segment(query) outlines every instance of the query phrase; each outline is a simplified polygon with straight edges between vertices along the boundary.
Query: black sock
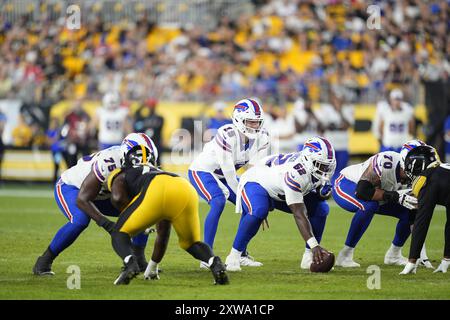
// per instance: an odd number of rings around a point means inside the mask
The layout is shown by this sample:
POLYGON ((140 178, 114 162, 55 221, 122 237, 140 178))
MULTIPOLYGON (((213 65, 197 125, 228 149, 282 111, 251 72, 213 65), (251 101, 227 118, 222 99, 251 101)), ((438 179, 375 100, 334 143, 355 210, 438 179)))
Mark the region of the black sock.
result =
POLYGON ((201 242, 196 242, 190 247, 186 250, 186 251, 190 254, 195 258, 204 262, 208 263, 210 258, 214 256, 214 254, 212 250, 209 246, 208 244, 201 242))
POLYGON ((114 231, 111 233, 112 241, 112 245, 115 251, 122 259, 123 260, 124 260, 126 256, 133 255, 132 249, 132 245, 130 236, 126 233, 122 232, 114 231))
POLYGON ((55 259, 57 255, 55 255, 51 250, 49 246, 43 254, 42 253, 42 257, 43 257, 50 262, 51 262, 55 259))
POLYGON ((135 256, 137 257, 141 257, 141 256, 145 258, 145 247, 141 247, 136 245, 132 245, 132 249, 135 256))

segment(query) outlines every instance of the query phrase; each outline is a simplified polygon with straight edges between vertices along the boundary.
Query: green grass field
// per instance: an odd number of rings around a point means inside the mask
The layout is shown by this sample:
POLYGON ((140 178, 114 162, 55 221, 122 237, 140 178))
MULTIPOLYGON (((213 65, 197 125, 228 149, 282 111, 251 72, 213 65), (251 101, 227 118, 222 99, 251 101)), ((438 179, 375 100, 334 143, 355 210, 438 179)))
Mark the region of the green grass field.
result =
MULTIPOLYGON (((384 254, 393 238, 396 220, 390 217, 376 216, 357 248, 355 258, 363 267, 356 269, 336 268, 328 274, 312 274, 299 268, 303 245, 292 216, 278 212, 271 213, 269 217, 270 229, 259 232, 249 247, 250 253, 265 265, 260 268, 245 268, 242 272, 229 274, 231 284, 227 286, 212 286, 212 277, 209 271, 199 269, 199 263, 177 246, 176 235, 173 231, 167 254, 161 265, 164 270, 159 281, 144 281, 141 277, 137 278, 128 286, 117 287, 112 284, 120 270, 121 262, 112 249, 108 235, 93 223, 72 246, 60 255, 53 265, 55 277, 37 277, 32 275, 31 270, 37 256, 41 254, 60 226, 66 222, 51 196, 51 192, 39 189, 21 190, 6 188, 0 189, 0 299, 296 299, 450 299, 450 274, 435 274, 421 267, 415 276, 398 276, 403 267, 383 266, 384 254), (366 285, 369 275, 366 271, 369 265, 378 265, 381 269, 381 290, 369 290, 366 285), (78 265, 81 270, 81 289, 69 290, 66 284, 69 274, 65 272, 70 265, 78 265)), ((343 211, 331 203, 331 210, 324 233, 323 246, 336 253, 342 248, 352 215, 343 211)), ((232 207, 228 206, 222 217, 217 236, 215 252, 224 259, 230 250, 239 217, 233 211, 232 207)), ((434 216, 427 240, 428 255, 436 267, 442 255, 445 217, 444 211, 440 207, 434 216)), ((201 203, 201 221, 203 221, 208 207, 201 203)), ((409 248, 409 240, 402 252, 407 255, 409 248)), ((153 238, 149 238, 150 248, 153 244, 153 238)))

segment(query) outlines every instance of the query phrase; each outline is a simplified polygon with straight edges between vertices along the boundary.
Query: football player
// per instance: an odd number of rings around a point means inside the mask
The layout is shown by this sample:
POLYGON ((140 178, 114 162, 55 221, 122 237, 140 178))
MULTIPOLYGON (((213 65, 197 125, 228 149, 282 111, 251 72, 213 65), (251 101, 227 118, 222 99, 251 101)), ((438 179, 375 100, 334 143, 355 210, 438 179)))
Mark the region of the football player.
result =
POLYGON ((444 255, 440 265, 434 272, 441 272, 446 273, 450 264, 450 165, 441 163, 434 148, 427 146, 418 146, 407 153, 405 160, 405 173, 413 180, 412 189, 413 194, 418 198, 418 211, 416 215, 412 232, 412 236, 408 263, 400 274, 415 274, 418 266, 421 249, 424 244, 436 204, 446 206, 447 221, 445 227, 445 238, 444 255))
MULTIPOLYGON (((233 124, 225 125, 219 128, 214 139, 206 144, 201 154, 194 160, 189 169, 188 177, 200 196, 208 202, 210 209, 204 222, 204 240, 212 249, 220 217, 224 209, 227 199, 234 204, 236 203, 236 191, 238 184, 237 170, 249 163, 253 164, 269 154, 270 141, 268 133, 263 127, 263 108, 255 99, 245 99, 240 101, 235 105, 232 117, 233 124)), ((254 260, 244 250, 241 262, 244 265, 260 267, 262 264, 254 260)), ((200 267, 207 267, 202 263, 200 267)))
MULTIPOLYGON (((390 265, 406 265, 407 259, 402 256, 401 250, 411 231, 417 202, 416 198, 409 195, 410 189, 403 188, 402 185, 408 184, 409 180, 403 169, 402 154, 406 153, 401 150, 401 154, 391 151, 387 151, 376 154, 363 163, 350 166, 342 170, 333 188, 333 196, 337 204, 347 211, 356 213, 353 217, 344 247, 340 252, 336 261, 336 266, 349 267, 360 267, 360 264, 353 260, 354 249, 369 225, 375 214, 387 215, 399 219, 391 246, 385 254, 384 263, 390 265)), ((403 146, 402 150, 413 148, 423 142, 417 140, 408 142, 403 146)), ((424 249, 424 260, 428 260, 424 249)))
POLYGON ((377 106, 377 112, 373 123, 374 127, 373 130, 375 134, 379 139, 381 143, 380 151, 391 151, 400 152, 403 142, 408 140, 414 133, 415 129, 414 108, 403 100, 403 92, 399 89, 393 89, 389 95, 389 101, 381 101, 377 106))
MULTIPOLYGON (((212 272, 215 280, 215 284, 228 284, 228 278, 225 271, 225 266, 208 245, 200 241, 200 227, 198 207, 198 197, 194 188, 188 181, 176 175, 157 169, 155 160, 147 163, 150 151, 142 145, 133 148, 131 153, 128 153, 125 159, 125 168, 119 169, 112 173, 108 181, 108 187, 111 191, 113 204, 122 211, 111 235, 113 248, 122 259, 124 263, 124 268, 113 284, 128 284, 140 271, 136 258, 133 254, 132 245, 130 237, 138 234, 156 223, 158 231, 152 258, 145 273, 145 278, 159 279, 158 266, 165 253, 169 239, 171 225, 173 225, 178 237, 180 247, 208 266, 212 272)), ((99 223, 102 217, 93 217, 99 223)))
POLYGON ((99 150, 103 150, 115 145, 120 145, 127 132, 132 132, 131 121, 129 117, 129 110, 121 106, 120 96, 118 92, 112 91, 105 94, 102 100, 102 107, 96 110, 96 115, 92 123, 93 129, 98 128, 98 132, 99 150))
POLYGON ((327 214, 329 209, 325 201, 319 201, 313 191, 328 183, 334 172, 336 164, 334 149, 327 139, 320 137, 307 139, 302 151, 285 155, 272 156, 267 158, 264 165, 256 165, 243 174, 239 183, 236 209, 242 216, 232 248, 226 260, 227 271, 241 271, 240 259, 242 252, 246 250, 248 244, 258 231, 261 225, 273 209, 278 209, 293 215, 300 233, 307 245, 307 249, 302 260, 302 268, 308 268, 312 262, 320 263, 328 252, 319 245, 323 232, 327 214), (315 220, 314 224, 310 223, 315 220))
MULTIPOLYGON (((71 245, 88 226, 92 215, 100 216, 97 223, 107 231, 111 232, 114 224, 102 214, 118 216, 120 212, 111 205, 110 196, 106 186, 107 179, 111 172, 123 165, 126 154, 136 145, 142 145, 151 150, 154 158, 158 158, 158 152, 150 138, 142 133, 132 133, 125 138, 120 146, 116 146, 103 150, 91 155, 80 158, 75 166, 63 172, 60 179, 56 184, 54 193, 57 204, 64 216, 69 220, 56 234, 47 249, 37 260, 33 268, 33 273, 37 275, 53 275, 51 268, 54 259, 64 250, 71 245)), ((147 265, 143 251, 147 241, 147 236, 143 234, 133 239, 135 255, 139 257, 140 268, 145 270, 147 265)))

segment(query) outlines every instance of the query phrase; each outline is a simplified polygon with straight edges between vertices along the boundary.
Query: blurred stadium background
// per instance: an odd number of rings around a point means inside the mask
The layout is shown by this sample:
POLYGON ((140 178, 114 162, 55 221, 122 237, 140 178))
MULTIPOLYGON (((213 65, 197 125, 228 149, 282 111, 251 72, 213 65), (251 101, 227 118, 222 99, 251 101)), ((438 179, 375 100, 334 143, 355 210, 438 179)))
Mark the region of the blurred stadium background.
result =
MULTIPOLYGON (((404 100, 414 108, 414 135, 437 147, 442 157, 449 139, 450 82, 449 1, 402 1, 274 0, 170 0, 113 1, 0 0, 0 149, 1 181, 53 181, 55 164, 63 171, 77 157, 98 150, 97 130, 90 125, 105 93, 115 91, 120 93, 122 107, 130 109, 130 122, 134 130, 145 131, 155 139, 163 152, 162 163, 166 169, 184 173, 190 161, 190 156, 174 157, 172 151, 180 147, 180 133, 187 132, 207 140, 204 130, 218 125, 229 115, 235 102, 247 96, 257 97, 264 105, 269 129, 279 140, 280 149, 295 149, 304 135, 325 134, 332 130, 324 110, 348 108, 350 125, 345 145, 353 160, 376 152, 380 149, 379 139, 372 125, 378 104, 389 99, 391 90, 400 89, 404 100), (80 28, 72 30, 67 27, 67 8, 73 4, 80 8, 80 28), (376 5, 381 9, 380 29, 368 29, 368 5, 376 5)), ((199 149, 192 139, 184 143, 199 149)))

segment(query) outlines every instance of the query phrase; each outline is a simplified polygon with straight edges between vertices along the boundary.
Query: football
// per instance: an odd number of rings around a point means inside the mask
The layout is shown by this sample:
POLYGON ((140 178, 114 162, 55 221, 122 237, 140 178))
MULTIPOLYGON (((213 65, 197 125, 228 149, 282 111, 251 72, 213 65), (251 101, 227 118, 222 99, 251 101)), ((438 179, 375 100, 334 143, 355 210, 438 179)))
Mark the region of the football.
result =
POLYGON ((329 256, 328 254, 324 259, 323 262, 318 264, 312 263, 311 263, 310 267, 310 271, 318 273, 316 272, 324 273, 328 272, 333 268, 335 261, 335 255, 331 252, 329 252, 329 256))

